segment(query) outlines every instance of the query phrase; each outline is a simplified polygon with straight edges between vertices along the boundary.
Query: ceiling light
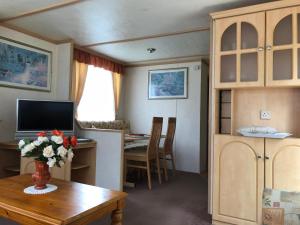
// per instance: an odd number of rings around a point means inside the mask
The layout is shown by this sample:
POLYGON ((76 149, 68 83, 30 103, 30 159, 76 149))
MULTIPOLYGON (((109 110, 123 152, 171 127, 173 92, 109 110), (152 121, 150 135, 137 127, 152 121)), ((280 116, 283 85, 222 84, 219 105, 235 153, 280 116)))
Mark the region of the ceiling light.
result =
POLYGON ((157 50, 154 48, 149 48, 147 49, 148 53, 153 53, 157 50))

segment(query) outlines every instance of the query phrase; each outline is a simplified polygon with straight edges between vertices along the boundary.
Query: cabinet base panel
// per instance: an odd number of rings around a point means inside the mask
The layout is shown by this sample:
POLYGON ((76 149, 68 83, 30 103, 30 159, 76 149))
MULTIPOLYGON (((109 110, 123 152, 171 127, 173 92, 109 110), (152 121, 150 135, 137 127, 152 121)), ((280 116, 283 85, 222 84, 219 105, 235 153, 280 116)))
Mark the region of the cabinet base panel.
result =
POLYGON ((214 220, 212 222, 213 225, 233 225, 231 224, 222 222, 214 220))

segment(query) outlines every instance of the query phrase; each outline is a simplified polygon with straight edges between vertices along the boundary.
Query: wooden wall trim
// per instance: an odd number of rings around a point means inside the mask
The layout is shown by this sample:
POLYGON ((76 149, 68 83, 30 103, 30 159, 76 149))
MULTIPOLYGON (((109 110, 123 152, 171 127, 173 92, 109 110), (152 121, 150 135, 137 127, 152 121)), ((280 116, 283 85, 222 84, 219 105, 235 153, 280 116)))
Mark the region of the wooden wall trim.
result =
POLYGON ((208 54, 205 54, 201 55, 196 55, 192 56, 180 57, 167 58, 150 60, 140 61, 126 63, 123 65, 127 68, 132 67, 138 67, 153 66, 157 65, 176 64, 181 63, 196 62, 200 61, 199 62, 204 58, 208 58, 209 56, 208 54))
POLYGON ((214 165, 214 142, 215 124, 216 123, 215 118, 216 114, 215 109, 215 103, 217 99, 216 93, 214 85, 215 75, 214 76, 215 70, 215 59, 214 61, 215 55, 215 45, 214 41, 215 33, 215 23, 212 19, 210 23, 211 28, 210 33, 210 56, 209 79, 209 99, 208 120, 209 124, 208 129, 208 213, 212 215, 213 211, 213 179, 214 169, 213 171, 214 165))
POLYGON ((298 0, 279 0, 281 1, 276 1, 272 2, 259 4, 251 6, 244 7, 228 10, 212 13, 210 15, 213 19, 217 19, 226 17, 230 17, 245 14, 254 13, 262 11, 278 9, 278 8, 282 8, 295 6, 300 5, 300 1, 298 0))
POLYGON ((13 20, 18 19, 40 13, 52 10, 64 7, 75 4, 85 1, 86 0, 66 0, 63 2, 53 4, 37 9, 36 9, 26 12, 21 13, 15 16, 8 17, 0 19, 0 23, 9 21, 13 20))
POLYGON ((158 38, 163 37, 172 36, 189 33, 201 32, 205 31, 209 31, 210 28, 208 27, 200 27, 196 28, 175 32, 173 32, 158 34, 145 36, 132 38, 118 40, 112 41, 101 42, 90 44, 84 45, 80 47, 92 47, 102 45, 115 44, 120 43, 137 41, 142 40, 158 38))
POLYGON ((33 37, 36 38, 49 42, 55 44, 60 44, 60 42, 50 38, 44 36, 30 31, 26 30, 22 28, 18 27, 8 24, 4 23, 0 23, 0 26, 16 31, 33 37))

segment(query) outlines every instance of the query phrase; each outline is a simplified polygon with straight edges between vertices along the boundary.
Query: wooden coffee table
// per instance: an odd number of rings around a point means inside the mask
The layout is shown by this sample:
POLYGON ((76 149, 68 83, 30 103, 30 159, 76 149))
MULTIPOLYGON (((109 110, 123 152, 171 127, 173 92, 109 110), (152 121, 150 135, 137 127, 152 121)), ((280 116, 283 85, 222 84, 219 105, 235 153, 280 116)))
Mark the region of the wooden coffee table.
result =
POLYGON ((53 184, 58 186, 58 190, 44 195, 30 195, 23 193, 24 188, 32 185, 31 176, 29 175, 23 175, 0 179, 0 216, 17 222, 24 225, 60 225, 64 224, 77 225, 82 225, 87 224, 100 218, 111 212, 111 225, 122 225, 122 212, 125 205, 125 199, 127 194, 123 192, 113 191, 106 189, 88 185, 72 182, 62 181, 64 180, 51 179, 49 183, 53 184))

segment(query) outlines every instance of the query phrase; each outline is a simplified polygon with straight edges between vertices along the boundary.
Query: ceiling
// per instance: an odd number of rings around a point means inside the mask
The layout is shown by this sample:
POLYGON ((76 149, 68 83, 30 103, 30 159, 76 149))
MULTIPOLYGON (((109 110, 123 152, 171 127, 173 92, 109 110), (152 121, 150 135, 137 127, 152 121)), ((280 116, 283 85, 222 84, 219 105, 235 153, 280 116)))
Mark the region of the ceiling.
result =
POLYGON ((3 25, 35 35, 56 43, 61 43, 72 40, 76 45, 113 58, 126 64, 132 64, 136 62, 176 58, 182 58, 206 56, 209 54, 209 13, 226 9, 266 2, 266 0, 147 0, 40 0, 0 0, 0 21, 3 25), (150 47, 157 49, 151 55, 145 50, 150 47))

